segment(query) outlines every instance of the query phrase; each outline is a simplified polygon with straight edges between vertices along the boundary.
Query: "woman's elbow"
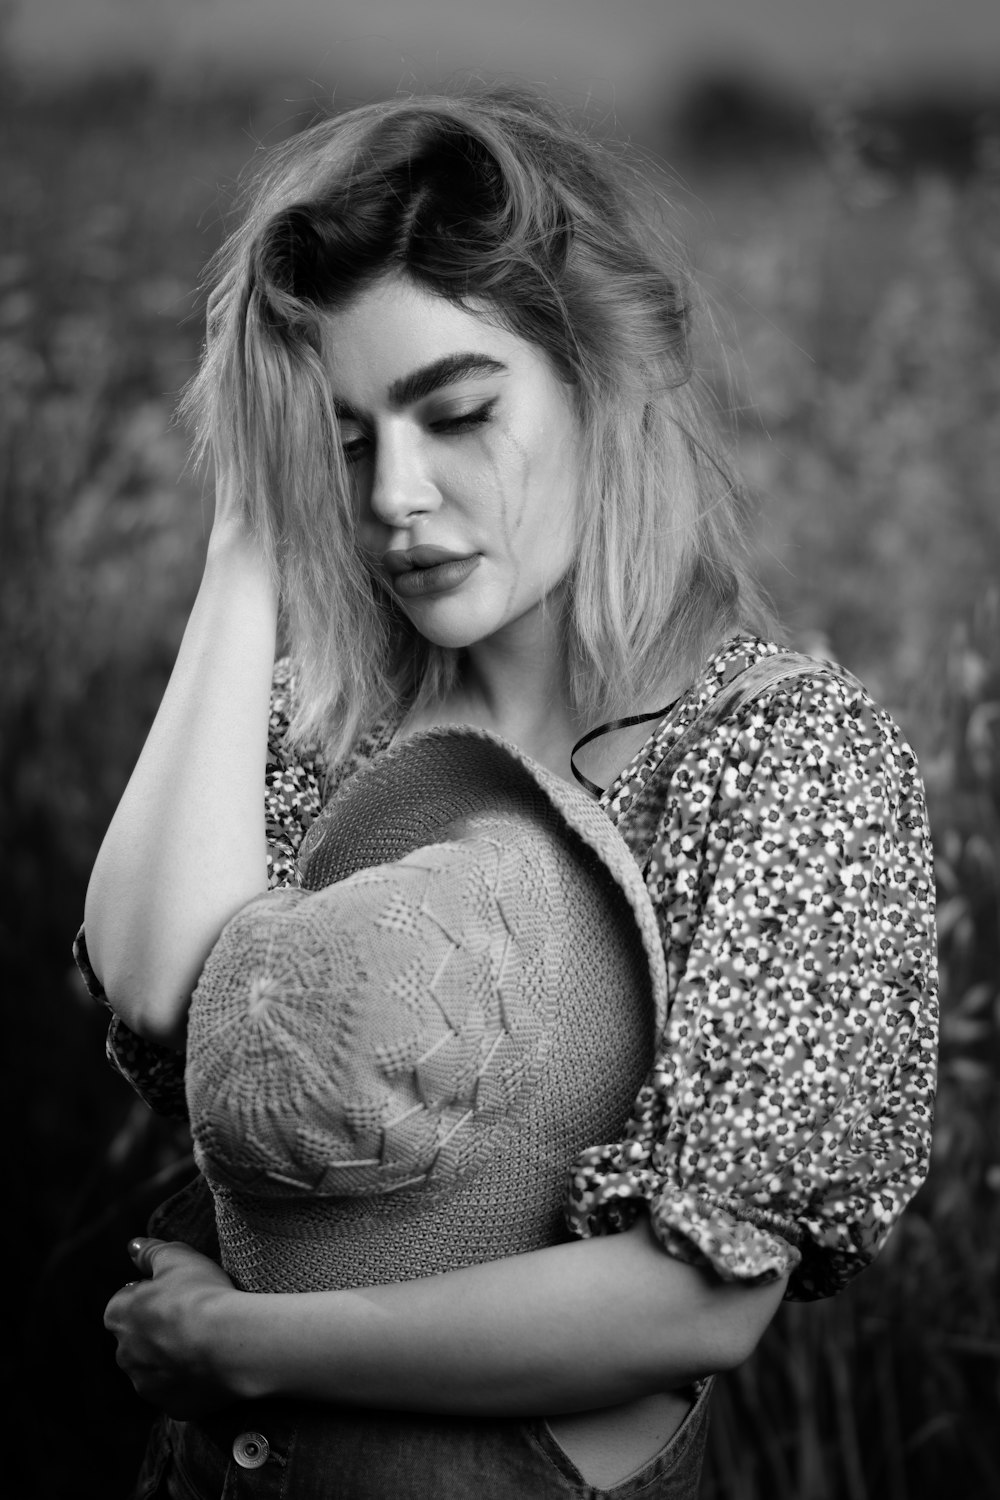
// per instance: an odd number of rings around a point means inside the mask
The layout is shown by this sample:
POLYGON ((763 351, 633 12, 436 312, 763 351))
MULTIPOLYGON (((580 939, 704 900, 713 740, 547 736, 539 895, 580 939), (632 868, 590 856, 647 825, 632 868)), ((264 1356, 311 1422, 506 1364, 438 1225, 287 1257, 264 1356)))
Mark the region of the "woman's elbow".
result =
POLYGON ((695 1323, 696 1348, 705 1365, 699 1374, 723 1374, 738 1368, 752 1355, 782 1301, 787 1283, 787 1276, 761 1285, 723 1282, 706 1271, 702 1276, 704 1290, 695 1323))
POLYGON ((88 897, 84 917, 88 960, 110 1008, 142 1039, 178 1050, 183 1049, 188 1002, 180 977, 162 957, 146 951, 136 951, 135 945, 124 940, 102 916, 99 906, 88 897))
POLYGON ((99 974, 107 1002, 112 1011, 141 1039, 173 1050, 182 1051, 185 1044, 188 1004, 187 997, 168 987, 169 977, 156 982, 137 973, 126 963, 119 966, 111 965, 104 973, 95 965, 95 972, 99 974))
POLYGON ((734 1370, 752 1354, 783 1298, 787 1276, 760 1286, 721 1280, 713 1271, 684 1262, 666 1254, 647 1229, 642 1281, 646 1314, 640 1336, 646 1380, 652 1389, 676 1385, 678 1379, 691 1380, 734 1370))
POLYGON ((648 1217, 644 1214, 633 1229, 604 1243, 619 1242, 620 1275, 626 1275, 632 1292, 628 1299, 630 1334, 642 1367, 642 1380, 648 1390, 664 1389, 694 1379, 735 1369, 751 1355, 784 1297, 787 1275, 761 1285, 723 1281, 715 1272, 669 1255, 657 1238, 648 1217))

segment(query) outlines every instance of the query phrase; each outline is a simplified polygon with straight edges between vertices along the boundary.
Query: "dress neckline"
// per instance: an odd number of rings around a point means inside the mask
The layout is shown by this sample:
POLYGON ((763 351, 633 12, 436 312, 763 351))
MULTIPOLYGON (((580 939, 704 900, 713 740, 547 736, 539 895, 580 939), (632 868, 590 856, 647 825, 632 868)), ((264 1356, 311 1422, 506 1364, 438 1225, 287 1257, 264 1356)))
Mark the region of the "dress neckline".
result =
POLYGON ((755 660, 780 648, 764 637, 741 631, 725 639, 709 655, 688 686, 654 723, 648 737, 600 795, 601 804, 612 817, 615 802, 628 787, 635 793, 645 786, 662 758, 657 752, 661 747, 665 751, 686 728, 694 716, 707 706, 734 675, 755 660))
MULTIPOLYGON (((765 639, 747 632, 739 632, 723 640, 706 658, 701 669, 673 702, 648 714, 629 716, 589 730, 576 742, 570 753, 570 766, 576 780, 608 810, 623 788, 638 777, 644 783, 654 766, 643 768, 666 730, 672 724, 682 731, 692 712, 708 703, 727 681, 730 659, 736 654, 752 660, 778 647, 765 639), (653 721, 649 735, 604 789, 586 777, 575 767, 574 758, 581 748, 602 734, 641 723, 648 719, 653 721)), ((410 702, 402 702, 370 730, 371 755, 378 754, 392 746, 410 706, 410 702)))

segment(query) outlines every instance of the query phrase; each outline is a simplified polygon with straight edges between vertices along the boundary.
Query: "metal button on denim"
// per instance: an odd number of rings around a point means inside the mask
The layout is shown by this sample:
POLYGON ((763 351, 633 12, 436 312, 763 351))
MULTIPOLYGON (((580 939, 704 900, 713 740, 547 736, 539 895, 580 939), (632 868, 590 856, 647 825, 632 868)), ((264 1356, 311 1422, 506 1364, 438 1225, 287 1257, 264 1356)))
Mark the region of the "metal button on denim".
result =
POLYGON ((238 1465, 245 1469, 257 1469, 266 1462, 270 1451, 268 1441, 264 1435, 255 1431, 247 1431, 238 1435, 234 1440, 232 1446, 233 1457, 238 1465))

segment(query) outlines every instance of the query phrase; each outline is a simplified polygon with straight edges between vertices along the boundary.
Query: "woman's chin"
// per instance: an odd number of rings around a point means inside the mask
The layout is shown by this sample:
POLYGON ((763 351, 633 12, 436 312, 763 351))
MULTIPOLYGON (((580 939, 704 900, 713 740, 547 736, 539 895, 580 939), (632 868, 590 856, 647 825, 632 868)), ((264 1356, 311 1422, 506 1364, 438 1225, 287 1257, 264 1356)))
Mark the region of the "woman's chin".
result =
POLYGON ((494 632, 490 631, 482 634, 476 631, 458 626, 450 629, 447 625, 435 623, 425 625, 422 621, 412 620, 411 622, 420 635, 429 643, 442 649, 458 651, 471 648, 489 638, 494 632))
POLYGON ((406 600, 403 610, 414 629, 428 642, 444 649, 460 650, 471 647, 495 634, 504 622, 483 618, 469 611, 467 604, 439 599, 429 599, 425 601, 406 600))

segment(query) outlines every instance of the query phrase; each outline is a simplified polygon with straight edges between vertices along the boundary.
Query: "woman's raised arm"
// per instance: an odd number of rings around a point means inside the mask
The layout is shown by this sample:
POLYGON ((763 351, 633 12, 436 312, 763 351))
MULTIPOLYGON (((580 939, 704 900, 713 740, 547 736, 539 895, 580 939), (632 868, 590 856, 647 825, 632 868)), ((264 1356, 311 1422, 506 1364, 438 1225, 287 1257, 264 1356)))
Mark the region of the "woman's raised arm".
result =
POLYGON ((227 919, 266 886, 265 832, 260 790, 264 778, 270 684, 275 650, 277 592, 262 554, 224 502, 213 526, 203 577, 168 686, 138 762, 99 851, 88 888, 85 911, 88 953, 113 1009, 141 1036, 177 1047, 182 1046, 189 998, 205 959, 227 919))

